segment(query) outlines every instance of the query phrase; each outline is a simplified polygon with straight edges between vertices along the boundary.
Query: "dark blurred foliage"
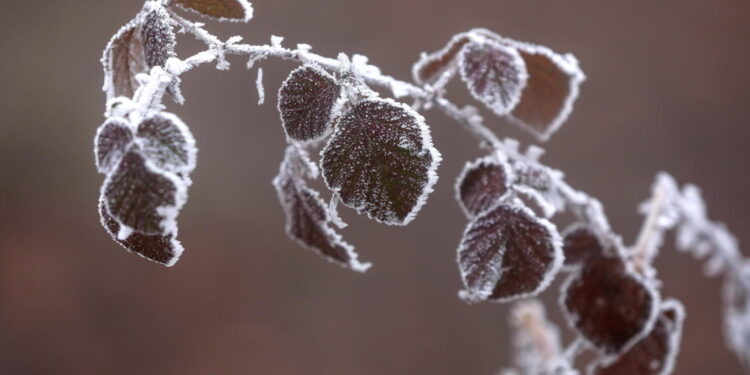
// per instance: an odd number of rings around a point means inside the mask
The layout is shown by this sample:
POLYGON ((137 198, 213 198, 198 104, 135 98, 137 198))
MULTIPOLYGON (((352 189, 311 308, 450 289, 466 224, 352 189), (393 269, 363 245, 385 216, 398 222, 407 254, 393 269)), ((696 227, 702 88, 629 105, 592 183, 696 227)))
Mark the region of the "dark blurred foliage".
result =
MULTIPOLYGON (((183 77, 187 106, 173 109, 192 129, 201 148, 190 199, 181 216, 180 236, 187 250, 173 270, 148 262, 118 248, 99 225, 96 206, 101 179, 93 165, 92 140, 104 110, 99 56, 110 36, 140 9, 140 1, 5 1, 0 12, 0 193, 0 374, 490 374, 511 361, 505 305, 466 305, 455 296, 460 286, 454 252, 466 222, 453 197, 453 181, 465 161, 479 155, 475 141, 437 111, 425 113, 444 159, 437 188, 415 222, 407 228, 386 227, 345 212, 351 226, 343 233, 375 267, 363 276, 331 265, 298 247, 284 235, 282 212, 270 182, 283 155, 284 139, 274 100, 256 108, 255 73, 244 70, 244 59, 235 59, 231 73, 203 67, 183 77)), ((523 0, 460 0, 308 1, 255 1, 256 18, 249 25, 207 23, 223 37, 240 34, 252 42, 265 43, 272 34, 287 36, 287 43, 309 42, 319 54, 363 53, 388 73, 407 80, 419 52, 437 50, 455 33, 480 25, 507 36, 575 53, 588 77, 570 120, 547 145, 546 162, 565 171, 570 182, 602 199, 614 227, 631 243, 642 221, 635 208, 647 196, 654 174, 661 169, 702 186, 712 217, 725 221, 745 244, 750 244, 748 191, 750 92, 750 3, 744 0, 663 2, 574 0, 547 2, 523 0)), ((682 299, 689 313, 676 374, 739 374, 739 363, 723 349, 719 279, 704 280, 700 265, 667 244, 658 261, 666 295, 682 299)), ((293 63, 265 61, 266 92, 274 93, 293 63)), ((531 138, 498 119, 491 122, 497 132, 531 142, 531 138)), ((553 317, 559 318, 555 284, 545 296, 553 317)), ((183 36, 178 50, 183 56, 201 47, 183 36)), ((455 89, 451 96, 463 104, 470 100, 464 89, 455 89)))

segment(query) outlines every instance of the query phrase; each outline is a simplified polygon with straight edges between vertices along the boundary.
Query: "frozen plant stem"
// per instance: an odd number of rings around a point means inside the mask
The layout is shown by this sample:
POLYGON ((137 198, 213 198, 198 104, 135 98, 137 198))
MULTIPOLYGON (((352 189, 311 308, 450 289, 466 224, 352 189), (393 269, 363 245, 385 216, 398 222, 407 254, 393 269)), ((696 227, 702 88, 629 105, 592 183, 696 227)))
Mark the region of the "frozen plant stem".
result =
MULTIPOLYGON (((669 373, 679 343, 683 312, 680 302, 662 298, 653 261, 667 231, 676 230, 678 249, 708 258, 707 271, 726 274, 726 332, 730 347, 744 362, 750 362, 750 267, 738 248, 735 237, 721 224, 708 220, 699 190, 690 184, 681 191, 670 175, 658 174, 650 199, 642 207, 646 217, 634 246, 626 248, 611 227, 600 201, 565 182, 564 173, 539 162, 544 150, 532 145, 523 150, 517 140, 497 137, 475 106, 458 106, 445 97, 448 81, 459 76, 473 97, 494 113, 544 141, 567 119, 585 77, 573 55, 556 53, 548 48, 506 38, 481 28, 455 35, 442 50, 422 56, 412 69, 414 84, 384 74, 363 55, 319 56, 305 43, 286 49, 280 36, 271 36, 269 45, 244 44, 238 35, 223 41, 204 29, 203 24, 181 17, 174 9, 192 10, 220 20, 249 21, 253 7, 245 0, 148 0, 140 13, 111 39, 103 56, 107 97, 106 121, 94 137, 97 169, 106 176, 99 201, 102 224, 119 245, 150 260, 169 266, 175 263, 184 249, 177 239, 176 217, 186 200, 198 149, 188 127, 161 103, 166 95, 183 104, 179 86, 183 74, 201 65, 215 63, 218 70, 230 69, 229 56, 247 56, 247 69, 271 57, 300 63, 279 88, 278 109, 288 145, 277 177, 272 181, 285 214, 287 235, 332 263, 360 272, 369 268, 336 230, 347 226, 338 214, 339 203, 386 225, 405 225, 412 221, 434 188, 441 156, 433 144, 429 126, 417 110, 437 108, 477 139, 486 156, 466 164, 456 184, 457 198, 469 221, 458 249, 457 261, 465 289, 458 294, 468 301, 518 302, 511 321, 517 329, 517 365, 527 374, 578 375, 572 364, 580 351, 590 349, 600 355, 591 368, 612 368, 632 374, 634 366, 662 375, 669 373), (542 303, 525 299, 540 294, 559 273, 570 273, 562 286, 560 302, 567 321, 578 335, 565 350, 561 349, 557 327, 546 319, 542 303), (184 60, 175 56, 176 31, 192 35, 208 48, 184 60), (576 220, 562 235, 553 219, 556 213, 568 210, 576 220), (332 197, 328 203, 307 182, 321 176, 332 197), (367 85, 389 90, 393 97, 413 99, 413 107, 380 95, 367 85), (309 153, 328 138, 317 161, 309 153)), ((258 67, 255 83, 259 105, 265 102, 262 68, 258 67)))

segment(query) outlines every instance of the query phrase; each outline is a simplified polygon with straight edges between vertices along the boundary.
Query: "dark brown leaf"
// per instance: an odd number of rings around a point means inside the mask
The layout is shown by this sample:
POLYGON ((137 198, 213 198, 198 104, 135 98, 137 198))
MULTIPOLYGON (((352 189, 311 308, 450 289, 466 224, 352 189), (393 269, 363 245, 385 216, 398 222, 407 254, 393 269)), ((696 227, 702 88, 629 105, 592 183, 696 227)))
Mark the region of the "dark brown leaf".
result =
POLYGON ((344 241, 341 237, 331 226, 331 219, 324 203, 321 199, 318 192, 308 187, 303 179, 305 174, 304 167, 297 150, 293 145, 287 149, 285 160, 282 162, 279 174, 273 181, 286 216, 286 230, 289 236, 303 246, 314 251, 327 260, 363 273, 370 267, 369 263, 363 264, 359 262, 352 246, 344 241))
POLYGON ((589 374, 600 375, 667 375, 673 372, 675 360, 679 350, 682 328, 685 314, 682 306, 677 300, 666 300, 661 307, 661 312, 651 332, 631 348, 612 360, 607 358, 596 362, 589 370, 589 374))
POLYGON ((145 61, 149 67, 159 66, 164 67, 168 58, 175 56, 176 38, 170 23, 170 17, 167 11, 163 7, 159 6, 154 8, 144 16, 141 28, 141 35, 143 43, 145 61))
POLYGON ((504 115, 513 110, 520 100, 522 91, 526 84, 528 74, 523 61, 516 49, 501 44, 488 38, 480 41, 476 40, 464 46, 459 57, 459 65, 462 79, 466 84, 471 94, 478 100, 484 104, 497 115, 504 115))
POLYGON ((115 170, 106 178, 102 191, 107 210, 118 223, 143 234, 153 235, 158 234, 165 235, 173 232, 176 226, 174 221, 178 211, 184 203, 186 186, 184 182, 172 174, 155 170, 146 161, 143 156, 132 148, 126 153, 115 170))
POLYGON ((361 101, 341 118, 329 142, 322 152, 321 165, 327 186, 339 195, 343 204, 380 222, 395 225, 404 225, 411 221, 423 204, 437 179, 436 169, 441 159, 437 150, 433 147, 429 131, 423 117, 406 105, 387 99, 372 98, 361 101))
POLYGON ((141 153, 144 156, 158 168, 175 173, 188 174, 195 168, 197 150, 195 146, 195 140, 186 125, 177 116, 162 112, 147 117, 139 124, 136 135, 140 141, 141 153))
POLYGON ((99 209, 101 220, 103 226, 116 242, 129 251, 137 254, 145 258, 169 267, 175 264, 183 251, 181 243, 175 238, 176 234, 160 235, 148 235, 137 232, 133 232, 124 240, 117 239, 121 226, 106 210, 103 200, 100 200, 99 209))
POLYGON ((172 0, 170 4, 178 6, 182 8, 194 11, 200 14, 220 20, 237 21, 248 22, 252 17, 253 13, 253 9, 250 3, 245 0, 172 0))
POLYGON ((289 138, 300 141, 311 141, 319 139, 327 135, 332 126, 333 109, 341 99, 342 89, 332 76, 317 66, 307 65, 294 70, 285 81, 279 91, 278 109, 280 113, 284 130, 289 138))
POLYGON ((565 266, 574 266, 583 263, 587 258, 603 255, 605 254, 604 247, 598 235, 595 234, 594 231, 587 226, 582 224, 577 224, 569 227, 565 232, 563 236, 563 250, 565 257, 565 266))
POLYGON ((615 354, 627 349, 650 331, 656 318, 659 304, 659 296, 656 290, 642 281, 640 277, 627 269, 622 258, 599 256, 590 258, 579 271, 571 276, 562 287, 561 303, 568 323, 580 332, 585 339, 595 348, 606 354, 615 354))
POLYGON ((123 118, 109 118, 98 130, 95 139, 95 150, 96 162, 99 172, 105 174, 111 172, 118 164, 129 147, 133 140, 133 137, 129 122, 123 118))
POLYGON ((458 250, 458 264, 466 290, 461 293, 462 298, 471 301, 491 300, 505 302, 537 294, 547 287, 558 271, 562 262, 562 255, 559 236, 555 227, 546 220, 535 217, 529 209, 518 205, 513 206, 501 203, 479 215, 468 225, 458 250))
POLYGON ((468 217, 472 218, 489 208, 495 205, 509 190, 509 183, 508 166, 499 162, 496 157, 489 156, 477 160, 471 163, 467 163, 457 181, 456 188, 457 197, 462 208, 468 217))

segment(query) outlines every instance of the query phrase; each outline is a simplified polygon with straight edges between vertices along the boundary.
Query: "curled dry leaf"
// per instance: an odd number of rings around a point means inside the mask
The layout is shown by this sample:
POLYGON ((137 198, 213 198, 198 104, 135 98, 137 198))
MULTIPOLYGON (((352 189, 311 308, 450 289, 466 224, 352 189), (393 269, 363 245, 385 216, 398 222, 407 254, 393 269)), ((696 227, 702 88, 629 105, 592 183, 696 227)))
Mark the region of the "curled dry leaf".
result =
POLYGON ((325 204, 320 197, 318 192, 308 187, 304 180, 304 176, 308 175, 306 163, 295 146, 288 146, 285 158, 281 165, 279 173, 273 182, 286 215, 286 230, 289 236, 303 246, 314 251, 324 258, 340 265, 363 273, 370 267, 369 263, 360 263, 353 247, 344 241, 338 233, 331 226, 332 220, 325 204))
POLYGON ((561 296, 561 305, 567 322, 582 335, 591 346, 606 354, 616 354, 628 349, 651 330, 657 315, 659 303, 658 291, 629 269, 621 258, 617 257, 598 256, 589 258, 576 274, 572 274, 562 287, 561 296))
POLYGON ((342 88, 329 73, 314 65, 305 65, 293 71, 284 82, 279 91, 279 97, 278 108, 281 115, 282 124, 288 137, 298 141, 314 141, 327 135, 330 130, 335 107, 340 106, 342 97, 342 88))
MULTIPOLYGON (((141 153, 137 151, 135 146, 131 146, 114 171, 107 178, 102 188, 102 194, 108 213, 121 225, 143 234, 154 235, 158 234, 165 235, 174 231, 177 213, 184 203, 186 192, 186 182, 174 174, 156 169, 141 153)), ((117 236, 121 238, 127 236, 117 236)))
POLYGON ((566 229, 563 235, 563 251, 565 255, 565 266, 573 266, 581 264, 591 257, 601 256, 605 254, 605 250, 601 240, 597 234, 588 226, 584 224, 575 224, 566 229))
POLYGON ((539 140, 546 141, 567 119, 572 111, 573 105, 578 96, 579 86, 585 79, 576 59, 571 55, 558 55, 545 47, 516 43, 529 75, 527 83, 522 93, 520 101, 511 113, 511 119, 536 136, 539 140))
POLYGON ((588 373, 592 375, 630 375, 634 374, 645 375, 667 375, 673 372, 675 360, 679 350, 681 335, 685 313, 681 303, 675 300, 666 300, 662 304, 658 318, 651 332, 627 351, 612 359, 605 358, 595 362, 589 369, 588 373))
POLYGON ((133 137, 128 120, 117 117, 108 119, 98 130, 95 139, 95 150, 96 164, 99 172, 105 174, 110 173, 117 165, 133 141, 133 137))
POLYGON ((472 96, 484 104, 497 115, 504 115, 513 110, 520 101, 522 91, 526 85, 528 74, 523 60, 516 49, 501 44, 488 38, 483 40, 474 40, 463 47, 459 56, 459 68, 462 79, 466 84, 472 96))
MULTIPOLYGON (((105 83, 104 88, 107 94, 108 100, 119 96, 132 97, 140 85, 136 78, 137 74, 148 73, 150 69, 156 66, 164 67, 168 58, 175 56, 176 39, 170 21, 170 15, 161 5, 149 3, 142 13, 138 15, 116 33, 105 49, 102 59, 105 75, 105 83)), ((177 103, 181 104, 185 101, 179 89, 179 78, 169 84, 167 91, 177 103)))
POLYGON ((193 136, 189 129, 177 116, 163 112, 147 116, 138 126, 136 135, 139 142, 141 153, 159 169, 180 174, 189 174, 195 169, 197 150, 193 136))
POLYGON ((412 71, 413 79, 420 84, 433 84, 438 81, 445 72, 456 69, 456 58, 464 45, 471 41, 470 37, 465 32, 454 36, 448 44, 442 49, 433 53, 425 55, 413 66, 412 71))
POLYGON ((343 204, 380 222, 393 225, 405 225, 411 221, 424 203, 437 179, 436 170, 441 158, 439 152, 433 147, 429 129, 421 116, 408 106, 388 99, 370 98, 358 103, 340 119, 332 136, 322 153, 321 167, 327 186, 339 195, 343 204))
POLYGON ((571 54, 558 54, 547 47, 518 41, 500 36, 486 29, 474 29, 469 33, 483 36, 518 50, 528 73, 528 79, 519 103, 513 110, 510 117, 513 121, 542 141, 546 140, 565 122, 572 111, 573 105, 579 94, 579 87, 586 77, 580 68, 577 59, 571 54))
POLYGON ((251 3, 245 0, 172 0, 169 5, 175 5, 181 8, 193 11, 205 16, 224 21, 236 21, 247 22, 253 17, 253 9, 251 3))
POLYGON ((538 294, 547 287, 558 271, 563 261, 559 235, 553 224, 546 220, 538 218, 527 208, 517 203, 513 205, 501 203, 476 217, 468 226, 458 249, 458 264, 466 290, 461 293, 462 298, 469 301, 491 300, 501 302, 505 302, 538 294))
POLYGON ((120 224, 108 213, 103 200, 100 200, 99 211, 102 225, 116 242, 129 251, 137 254, 145 258, 158 263, 163 264, 169 267, 175 264, 184 250, 181 244, 176 238, 176 233, 172 233, 165 235, 158 234, 150 235, 137 232, 133 232, 124 240, 117 238, 121 228, 120 224))
POLYGON ((105 49, 102 59, 105 75, 105 90, 109 99, 121 96, 132 97, 139 85, 135 78, 137 74, 146 72, 148 68, 145 58, 141 31, 142 15, 139 15, 119 30, 110 41, 105 49))
POLYGON ((457 180, 456 187, 457 198, 461 207, 467 216, 471 218, 492 207, 503 197, 508 193, 510 182, 512 179, 510 168, 504 163, 499 162, 494 156, 488 156, 466 164, 461 174, 457 180))

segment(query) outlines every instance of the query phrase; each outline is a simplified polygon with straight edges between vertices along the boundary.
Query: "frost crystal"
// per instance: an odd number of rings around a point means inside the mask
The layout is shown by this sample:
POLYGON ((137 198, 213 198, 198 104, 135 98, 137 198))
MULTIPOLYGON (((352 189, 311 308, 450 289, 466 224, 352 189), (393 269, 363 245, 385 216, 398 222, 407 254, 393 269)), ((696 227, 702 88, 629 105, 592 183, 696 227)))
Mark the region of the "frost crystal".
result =
POLYGON ((343 204, 380 222, 393 225, 405 225, 411 221, 424 203, 437 179, 435 171, 441 159, 440 154, 433 146, 429 131, 422 116, 406 105, 387 99, 371 98, 360 102, 341 118, 329 142, 322 152, 321 164, 326 185, 339 195, 343 204))
POLYGON ((285 159, 282 163, 279 174, 273 181, 286 215, 286 229, 289 236, 305 247, 314 251, 326 259, 330 261, 359 272, 364 272, 370 267, 370 263, 360 263, 352 246, 342 240, 341 236, 331 227, 332 220, 325 204, 319 196, 318 192, 308 187, 303 179, 306 174, 306 164, 297 150, 293 145, 287 148, 285 159))
POLYGON ((335 108, 342 98, 342 89, 332 76, 317 66, 307 65, 294 70, 284 82, 279 91, 278 109, 280 113, 284 130, 289 138, 300 141, 311 141, 319 139, 327 135, 331 128, 332 118, 335 114, 335 108))
POLYGON ((462 298, 471 301, 491 300, 501 302, 505 302, 538 294, 547 287, 558 271, 563 261, 559 236, 555 227, 548 221, 535 217, 528 208, 518 205, 510 205, 501 203, 479 215, 468 225, 458 250, 458 263, 466 290, 461 293, 462 298))
POLYGON ((263 105, 265 101, 265 91, 263 83, 263 70, 262 68, 258 68, 256 82, 255 82, 258 95, 258 105, 263 105))

